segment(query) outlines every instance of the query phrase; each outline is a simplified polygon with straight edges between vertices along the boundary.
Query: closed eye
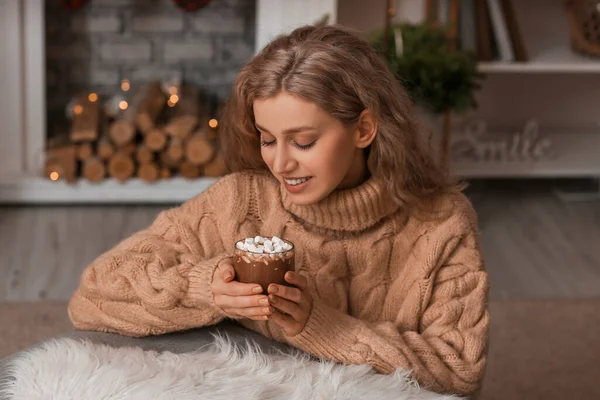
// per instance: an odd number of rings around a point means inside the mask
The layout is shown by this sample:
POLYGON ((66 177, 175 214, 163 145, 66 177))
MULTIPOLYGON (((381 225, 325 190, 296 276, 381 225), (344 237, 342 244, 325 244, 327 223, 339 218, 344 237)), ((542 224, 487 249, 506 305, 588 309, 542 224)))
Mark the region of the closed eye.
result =
MULTIPOLYGON (((307 150, 314 146, 316 142, 316 140, 306 145, 301 145, 297 143, 294 140, 293 145, 300 150, 307 150)), ((275 140, 269 141, 268 142, 263 140, 260 141, 261 146, 266 147, 273 145, 276 141, 275 140)))
POLYGON ((307 150, 314 146, 314 145, 316 142, 316 140, 306 145, 301 145, 295 142, 293 142, 293 145, 299 149, 302 150, 307 150))
POLYGON ((261 139, 261 143, 260 141, 261 146, 266 147, 271 145, 275 143, 275 140, 269 142, 262 140, 261 139))

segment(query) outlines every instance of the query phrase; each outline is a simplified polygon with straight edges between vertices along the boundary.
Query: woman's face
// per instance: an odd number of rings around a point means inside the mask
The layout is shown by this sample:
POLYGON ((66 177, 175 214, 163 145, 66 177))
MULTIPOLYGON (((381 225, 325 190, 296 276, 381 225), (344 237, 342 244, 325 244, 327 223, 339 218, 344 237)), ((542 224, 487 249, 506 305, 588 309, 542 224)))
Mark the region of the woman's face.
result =
POLYGON ((274 97, 253 102, 256 125, 261 141, 261 155, 270 170, 288 192, 293 203, 301 205, 314 204, 323 199, 336 189, 349 188, 359 185, 364 180, 366 169, 363 148, 357 147, 360 134, 356 127, 347 127, 339 120, 330 115, 315 104, 293 96, 286 92, 282 92, 274 97))

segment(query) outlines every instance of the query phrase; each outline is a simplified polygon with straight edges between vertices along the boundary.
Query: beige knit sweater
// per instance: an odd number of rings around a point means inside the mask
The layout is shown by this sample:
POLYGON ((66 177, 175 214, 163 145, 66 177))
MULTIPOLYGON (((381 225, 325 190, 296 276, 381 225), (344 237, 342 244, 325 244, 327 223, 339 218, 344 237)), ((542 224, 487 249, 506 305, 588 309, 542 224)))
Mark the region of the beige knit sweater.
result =
POLYGON ((488 280, 479 249, 476 216, 468 200, 460 194, 440 200, 440 207, 453 211, 437 221, 412 216, 389 201, 384 188, 372 179, 356 188, 335 192, 317 205, 303 206, 293 205, 276 180, 268 174, 243 172, 223 177, 206 191, 179 207, 162 212, 150 227, 135 234, 95 260, 83 273, 80 284, 69 304, 69 316, 77 329, 117 332, 133 336, 153 335, 215 324, 227 317, 212 301, 211 280, 218 261, 232 254, 236 239, 258 235, 277 236, 291 240, 296 246, 296 269, 309 278, 309 289, 315 303, 304 331, 290 338, 272 321, 239 320, 243 325, 268 337, 289 343, 315 356, 350 364, 369 364, 380 372, 390 373, 397 368, 412 369, 415 378, 423 385, 435 391, 466 395, 478 389, 485 369, 489 319, 487 308, 488 280))

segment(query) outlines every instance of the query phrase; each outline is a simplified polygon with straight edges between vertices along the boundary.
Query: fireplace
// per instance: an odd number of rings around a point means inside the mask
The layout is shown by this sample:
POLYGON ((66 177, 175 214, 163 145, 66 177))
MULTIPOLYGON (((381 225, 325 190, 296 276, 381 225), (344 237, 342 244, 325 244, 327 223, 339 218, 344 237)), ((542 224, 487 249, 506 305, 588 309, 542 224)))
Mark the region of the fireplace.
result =
MULTIPOLYGON (((173 0, 93 0, 74 2, 84 4, 80 9, 70 10, 57 0, 0 1, 0 35, 16 39, 0 43, 0 58, 8 61, 0 66, 0 84, 8 92, 0 101, 0 120, 4 124, 0 136, 0 203, 178 202, 186 200, 210 186, 219 176, 184 177, 175 168, 149 183, 139 177, 137 172, 125 180, 108 176, 95 182, 81 177, 82 160, 75 161, 76 176, 68 183, 64 171, 52 166, 49 148, 56 146, 73 132, 73 117, 84 113, 90 105, 105 118, 99 119, 97 140, 104 138, 106 126, 120 117, 123 101, 133 104, 134 92, 161 89, 164 93, 161 115, 152 117, 157 125, 164 126, 177 107, 170 108, 173 99, 184 99, 190 90, 199 94, 204 112, 202 122, 213 128, 219 105, 226 99, 237 70, 275 35, 303 24, 312 23, 328 12, 331 22, 336 22, 337 0, 212 0, 206 7, 193 12, 180 11, 173 0)), ((74 150, 86 154, 86 150, 86 138, 74 150)), ((99 142, 91 144, 94 159, 98 157, 99 142)), ((136 148, 145 138, 137 127, 136 148)), ((84 123, 80 133, 89 133, 84 123)), ((133 155, 134 163, 138 164, 137 155, 133 155)), ((152 159, 160 160, 158 152, 152 159)), ((87 120, 96 118, 94 112, 87 120)))
POLYGON ((61 2, 45 0, 45 21, 47 134, 43 175, 54 181, 63 180, 72 184, 82 179, 95 184, 111 178, 122 184, 137 177, 147 184, 178 177, 194 180, 201 178, 217 178, 225 174, 224 161, 219 149, 218 132, 218 112, 239 69, 252 57, 254 50, 255 0, 225 2, 215 1, 193 11, 183 10, 170 0, 140 1, 105 1, 71 2, 77 7, 70 7, 61 2))

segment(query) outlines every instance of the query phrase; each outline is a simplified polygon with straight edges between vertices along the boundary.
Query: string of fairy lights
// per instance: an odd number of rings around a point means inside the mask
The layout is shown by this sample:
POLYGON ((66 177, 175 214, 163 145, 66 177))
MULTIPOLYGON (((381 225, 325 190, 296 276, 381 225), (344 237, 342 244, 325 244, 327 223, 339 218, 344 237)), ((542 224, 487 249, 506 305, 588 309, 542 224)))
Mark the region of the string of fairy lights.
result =
MULTIPOLYGON (((119 112, 115 112, 114 108, 118 107, 119 110, 124 111, 128 109, 130 105, 128 100, 123 95, 131 90, 131 82, 127 79, 123 79, 120 84, 120 88, 123 93, 114 96, 106 101, 105 108, 107 115, 116 117, 119 112)), ((175 107, 179 100, 179 89, 178 85, 173 85, 173 84, 168 87, 168 93, 169 97, 167 103, 170 108, 175 107)), ((67 107, 67 115, 70 117, 83 113, 84 109, 84 105, 79 103, 74 98, 67 107)), ((88 94, 87 98, 90 103, 95 103, 99 98, 99 94, 92 92, 88 94)))

